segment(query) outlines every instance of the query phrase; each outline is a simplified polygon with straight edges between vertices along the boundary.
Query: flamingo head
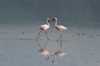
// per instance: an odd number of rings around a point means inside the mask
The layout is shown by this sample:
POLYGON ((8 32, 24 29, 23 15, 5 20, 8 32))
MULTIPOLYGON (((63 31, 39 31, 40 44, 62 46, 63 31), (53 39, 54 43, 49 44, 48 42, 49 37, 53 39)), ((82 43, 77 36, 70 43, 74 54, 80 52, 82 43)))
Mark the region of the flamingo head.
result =
POLYGON ((50 22, 49 18, 47 18, 47 21, 50 22))
POLYGON ((57 18, 53 18, 53 22, 55 20, 57 20, 57 18))

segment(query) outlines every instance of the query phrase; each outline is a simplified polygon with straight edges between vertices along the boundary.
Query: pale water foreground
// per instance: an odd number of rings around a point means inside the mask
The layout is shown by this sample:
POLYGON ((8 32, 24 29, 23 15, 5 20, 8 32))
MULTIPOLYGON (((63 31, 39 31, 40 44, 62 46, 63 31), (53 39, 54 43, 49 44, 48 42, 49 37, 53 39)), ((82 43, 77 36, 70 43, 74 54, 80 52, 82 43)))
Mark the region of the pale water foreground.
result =
POLYGON ((56 61, 55 63, 51 62, 54 61, 54 56, 55 52, 59 51, 60 49, 60 44, 58 44, 62 41, 57 42, 56 39, 60 36, 60 32, 51 27, 51 28, 47 30, 47 33, 50 40, 48 42, 46 46, 45 45, 47 41, 46 37, 44 33, 44 30, 41 34, 38 39, 38 43, 36 41, 35 39, 38 34, 39 30, 38 31, 36 27, 30 29, 33 29, 30 32, 27 30, 31 28, 26 28, 27 31, 23 30, 22 31, 19 29, 21 31, 15 31, 18 29, 13 30, 13 27, 11 31, 10 28, 6 28, 10 30, 7 31, 2 29, 0 33, 0 66, 41 66, 53 66, 51 65, 60 66, 99 66, 100 64, 100 32, 99 28, 70 28, 69 26, 68 30, 64 31, 63 30, 62 42, 62 46, 61 51, 66 52, 66 54, 64 56, 60 57, 57 56, 56 61), (46 56, 41 54, 36 50, 40 50, 40 46, 42 48, 46 47, 44 48, 49 51, 49 58, 47 62, 46 60, 46 56), (39 43, 41 45, 38 45, 38 44, 39 43))

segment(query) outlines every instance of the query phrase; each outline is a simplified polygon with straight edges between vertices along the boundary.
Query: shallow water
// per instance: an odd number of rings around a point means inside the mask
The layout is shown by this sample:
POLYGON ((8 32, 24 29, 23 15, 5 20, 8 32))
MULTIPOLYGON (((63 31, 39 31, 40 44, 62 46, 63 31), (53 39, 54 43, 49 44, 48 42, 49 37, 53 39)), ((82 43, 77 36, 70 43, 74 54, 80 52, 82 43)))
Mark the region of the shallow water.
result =
POLYGON ((59 43, 56 40, 60 36, 60 32, 56 30, 55 30, 55 28, 51 27, 50 29, 47 30, 47 33, 50 40, 48 42, 46 46, 46 48, 45 45, 47 41, 47 39, 44 33, 44 31, 41 33, 41 35, 39 36, 39 38, 38 38, 38 43, 37 42, 35 39, 38 34, 39 30, 37 30, 35 27, 32 28, 32 27, 29 27, 29 28, 23 28, 26 29, 26 30, 21 31, 22 29, 16 28, 18 30, 19 29, 19 31, 16 31, 12 29, 7 31, 6 33, 5 30, 3 30, 0 32, 0 66, 34 66, 35 65, 39 66, 40 64, 41 66, 51 66, 51 65, 61 66, 61 65, 68 65, 68 66, 99 66, 100 65, 100 53, 99 50, 100 50, 100 32, 99 29, 95 29, 95 28, 68 28, 68 30, 65 31, 63 31, 63 36, 62 36, 62 48, 61 48, 61 44, 58 44, 61 43, 61 41, 59 40, 59 43), (45 49, 49 51, 49 60, 48 61, 46 61, 46 56, 45 55, 43 55, 36 50, 39 50, 41 45, 41 48, 44 48, 45 47, 45 49), (61 51, 63 51, 67 53, 63 56, 62 57, 59 57, 59 56, 56 57, 56 62, 54 63, 52 61, 54 61, 54 54, 55 54, 55 52, 59 51, 60 49, 61 48, 61 51), (38 45, 39 42, 40 46, 38 45), (33 29, 34 31, 32 31, 33 29), (30 30, 27 30, 30 29, 30 30))

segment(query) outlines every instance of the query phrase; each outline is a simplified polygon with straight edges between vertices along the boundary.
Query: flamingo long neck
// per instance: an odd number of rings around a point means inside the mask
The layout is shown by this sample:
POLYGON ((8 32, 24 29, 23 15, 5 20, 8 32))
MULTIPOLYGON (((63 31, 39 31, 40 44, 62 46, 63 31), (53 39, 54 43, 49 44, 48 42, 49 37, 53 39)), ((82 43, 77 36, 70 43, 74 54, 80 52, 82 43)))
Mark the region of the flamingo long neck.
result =
POLYGON ((48 21, 47 20, 47 24, 50 28, 50 25, 48 21))
POLYGON ((55 26, 57 26, 57 21, 56 19, 55 26))

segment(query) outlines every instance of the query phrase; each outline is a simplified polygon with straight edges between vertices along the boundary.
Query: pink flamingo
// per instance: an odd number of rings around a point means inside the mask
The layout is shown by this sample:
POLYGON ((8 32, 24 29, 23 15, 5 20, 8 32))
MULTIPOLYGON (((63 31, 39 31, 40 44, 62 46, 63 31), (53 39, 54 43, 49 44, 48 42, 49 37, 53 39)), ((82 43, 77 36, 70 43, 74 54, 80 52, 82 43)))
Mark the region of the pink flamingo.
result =
POLYGON ((49 40, 49 39, 47 35, 46 30, 50 27, 49 21, 50 22, 49 18, 48 17, 46 21, 47 23, 47 24, 42 25, 39 27, 37 28, 41 30, 36 38, 36 41, 42 30, 44 30, 45 32, 45 34, 48 40, 49 40))
POLYGON ((57 25, 57 18, 54 18, 53 21, 56 20, 55 24, 55 28, 61 32, 61 35, 57 40, 58 41, 61 36, 61 39, 62 41, 62 30, 67 30, 67 28, 61 25, 57 25))

